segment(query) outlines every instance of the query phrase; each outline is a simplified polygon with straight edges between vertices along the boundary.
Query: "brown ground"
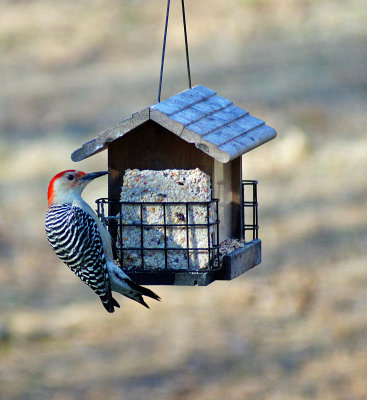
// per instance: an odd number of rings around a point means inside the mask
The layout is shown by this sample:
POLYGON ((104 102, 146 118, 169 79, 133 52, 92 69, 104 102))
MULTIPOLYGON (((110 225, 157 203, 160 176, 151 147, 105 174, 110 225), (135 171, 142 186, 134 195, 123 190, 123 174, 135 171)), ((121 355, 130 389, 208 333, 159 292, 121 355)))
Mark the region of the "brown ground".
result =
MULTIPOLYGON (((121 309, 109 316, 93 293, 83 285, 58 261, 46 242, 43 225, 47 182, 55 172, 71 167, 89 171, 106 168, 106 153, 76 165, 70 161, 70 153, 86 140, 156 100, 165 3, 156 1, 34 1, 0 1, 0 133, 0 399, 100 400, 105 399, 188 399, 363 400, 367 398, 367 113, 367 51, 366 6, 363 0, 334 1, 330 0, 243 0, 186 2, 193 81, 211 87, 279 130, 277 139, 244 157, 245 176, 260 180, 260 235, 263 242, 263 264, 232 282, 217 282, 205 288, 153 287, 162 296, 162 303, 151 302, 151 311, 121 298, 121 309)), ((185 89, 185 67, 178 1, 172 3, 163 98, 185 89)), ((89 201, 106 194, 105 177, 85 191, 89 201)))

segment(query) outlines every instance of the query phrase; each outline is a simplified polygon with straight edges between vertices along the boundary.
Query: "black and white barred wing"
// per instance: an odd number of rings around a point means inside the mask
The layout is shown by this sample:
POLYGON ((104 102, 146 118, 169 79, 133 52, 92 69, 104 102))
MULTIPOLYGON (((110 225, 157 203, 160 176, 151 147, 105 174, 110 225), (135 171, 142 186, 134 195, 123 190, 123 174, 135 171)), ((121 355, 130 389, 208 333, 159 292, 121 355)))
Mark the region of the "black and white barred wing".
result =
POLYGON ((110 281, 105 259, 102 241, 97 225, 93 218, 79 207, 72 206, 68 204, 51 206, 46 216, 46 231, 48 239, 52 247, 61 260, 84 282, 93 289, 100 298, 107 311, 113 312, 118 303, 112 298, 110 281))

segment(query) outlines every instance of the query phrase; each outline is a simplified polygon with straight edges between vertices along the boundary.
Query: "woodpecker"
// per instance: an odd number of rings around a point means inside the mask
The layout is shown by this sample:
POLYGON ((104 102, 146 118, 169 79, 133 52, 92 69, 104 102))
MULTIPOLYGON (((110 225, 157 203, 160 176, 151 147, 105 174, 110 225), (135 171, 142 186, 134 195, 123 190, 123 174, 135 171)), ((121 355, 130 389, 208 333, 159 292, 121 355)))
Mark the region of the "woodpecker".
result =
POLYGON ((89 182, 108 173, 107 171, 90 173, 74 170, 67 170, 59 173, 53 177, 49 184, 48 191, 48 209, 45 221, 46 235, 51 246, 60 259, 86 284, 99 296, 105 309, 110 313, 114 312, 114 307, 120 307, 118 303, 112 296, 111 290, 117 292, 149 308, 142 295, 158 300, 161 298, 152 291, 133 282, 121 269, 115 262, 113 258, 112 243, 110 235, 89 205, 82 199, 81 194, 89 182))

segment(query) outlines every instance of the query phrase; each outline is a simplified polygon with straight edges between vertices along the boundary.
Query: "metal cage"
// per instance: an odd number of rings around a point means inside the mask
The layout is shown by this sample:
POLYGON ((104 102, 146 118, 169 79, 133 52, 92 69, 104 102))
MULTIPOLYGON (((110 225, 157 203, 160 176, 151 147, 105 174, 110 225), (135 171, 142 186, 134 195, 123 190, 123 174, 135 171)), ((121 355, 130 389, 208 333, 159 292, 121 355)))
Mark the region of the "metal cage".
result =
POLYGON ((207 285, 215 280, 231 280, 261 262, 261 242, 258 238, 258 218, 257 181, 245 179, 242 183, 242 237, 245 241, 244 246, 229 254, 220 256, 220 247, 218 209, 219 199, 213 199, 207 202, 131 202, 115 201, 104 198, 96 200, 98 216, 113 238, 115 257, 129 276, 140 284, 191 285, 207 285), (149 214, 154 208, 155 218, 149 220, 149 214), (110 215, 111 209, 119 211, 114 215, 110 215), (199 217, 195 214, 195 210, 199 211, 199 217))
POLYGON ((116 252, 122 268, 129 270, 148 270, 152 268, 162 270, 183 270, 191 272, 199 270, 210 270, 219 266, 219 233, 218 202, 217 198, 207 202, 115 202, 105 198, 97 200, 97 211, 103 223, 111 230, 117 232, 115 243, 116 252), (110 206, 118 204, 120 212, 115 216, 106 216, 105 210, 106 206, 110 206), (206 263, 195 263, 192 259, 195 252, 204 255, 203 259, 206 263), (180 233, 181 244, 169 240, 180 233), (153 265, 148 256, 155 253, 163 257, 156 257, 153 265), (194 215, 195 210, 201 211, 200 222, 194 215), (149 211, 152 215, 155 211, 155 221, 149 220, 149 211), (131 254, 139 259, 132 262, 131 254), (178 263, 179 259, 185 262, 174 265, 174 262, 178 263), (204 240, 198 241, 199 233, 204 240), (157 210, 159 217, 157 221, 157 210), (130 218, 126 215, 130 213, 130 218))

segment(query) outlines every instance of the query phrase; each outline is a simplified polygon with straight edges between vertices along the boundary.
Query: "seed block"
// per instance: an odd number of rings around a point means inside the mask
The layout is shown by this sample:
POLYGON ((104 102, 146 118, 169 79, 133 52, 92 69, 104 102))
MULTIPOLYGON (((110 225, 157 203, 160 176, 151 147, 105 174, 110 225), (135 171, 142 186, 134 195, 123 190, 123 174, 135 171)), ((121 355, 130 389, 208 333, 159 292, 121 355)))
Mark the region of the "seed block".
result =
POLYGON ((213 214, 212 206, 199 202, 206 202, 211 200, 211 184, 209 175, 197 168, 192 170, 169 169, 160 171, 131 169, 125 171, 121 193, 121 202, 133 202, 138 204, 122 204, 120 217, 122 223, 120 227, 119 238, 117 245, 121 247, 123 258, 123 264, 125 268, 142 268, 144 259, 144 269, 163 269, 167 267, 171 269, 204 269, 208 267, 209 261, 209 251, 205 249, 212 245, 214 232, 213 228, 205 225, 209 222, 213 222, 213 214), (164 204, 162 203, 181 202, 183 204, 164 204), (205 226, 190 226, 190 224, 204 224, 205 226), (125 226, 130 224, 135 226, 125 226))

